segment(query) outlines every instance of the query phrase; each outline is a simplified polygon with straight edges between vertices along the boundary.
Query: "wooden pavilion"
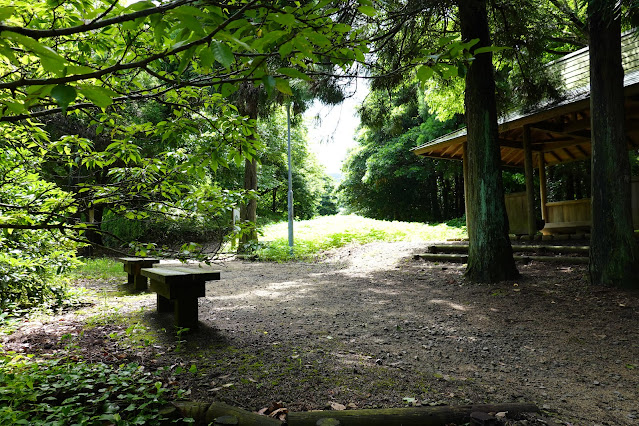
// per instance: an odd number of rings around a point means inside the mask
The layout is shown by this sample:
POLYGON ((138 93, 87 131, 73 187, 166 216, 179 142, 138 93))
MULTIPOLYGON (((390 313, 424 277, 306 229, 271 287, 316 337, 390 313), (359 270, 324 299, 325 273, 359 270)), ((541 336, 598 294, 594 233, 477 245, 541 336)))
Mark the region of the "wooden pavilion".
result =
MULTIPOLYGON (((535 217, 533 173, 534 167, 539 169, 541 210, 544 223, 543 233, 568 233, 589 229, 591 222, 591 212, 590 199, 547 202, 546 179, 546 167, 562 163, 587 159, 591 156, 589 64, 588 48, 584 48, 548 65, 556 68, 560 74, 566 94, 565 100, 540 105, 534 112, 512 114, 499 121, 499 142, 502 162, 505 167, 523 167, 526 181, 526 192, 506 195, 506 206, 509 219, 510 233, 534 235, 537 230, 535 217)), ((625 73, 624 84, 627 138, 629 151, 639 149, 639 40, 634 30, 622 35, 622 54, 625 73)), ((464 181, 467 177, 466 132, 465 128, 430 141, 411 150, 417 155, 445 159, 461 160, 464 165, 464 181)), ((639 229, 639 177, 633 177, 632 182, 632 199, 634 229, 639 229)))

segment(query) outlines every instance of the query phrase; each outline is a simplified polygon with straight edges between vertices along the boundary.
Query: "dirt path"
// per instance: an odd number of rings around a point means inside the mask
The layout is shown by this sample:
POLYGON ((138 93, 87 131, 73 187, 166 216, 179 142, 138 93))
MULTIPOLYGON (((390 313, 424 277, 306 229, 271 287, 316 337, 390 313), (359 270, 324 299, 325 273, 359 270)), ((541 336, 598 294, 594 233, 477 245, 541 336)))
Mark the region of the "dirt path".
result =
MULTIPOLYGON (((324 262, 280 264, 232 261, 220 265, 223 280, 208 284, 206 297, 200 301, 201 329, 180 343, 171 341, 132 351, 130 355, 151 368, 165 366, 170 380, 191 391, 192 400, 220 400, 254 411, 280 400, 292 411, 322 409, 334 404, 361 408, 396 407, 411 403, 424 405, 513 402, 533 402, 544 409, 545 421, 578 425, 639 425, 639 294, 587 287, 586 268, 535 264, 519 265, 522 279, 493 285, 472 285, 464 280, 462 267, 414 261, 411 254, 425 250, 425 244, 399 243, 376 243, 336 250, 324 262), (175 365, 197 365, 197 373, 176 373, 175 365)), ((127 304, 153 327, 170 327, 170 317, 159 317, 153 310, 154 295, 131 298, 127 304)), ((28 339, 28 332, 19 332, 4 341, 8 348, 17 348, 28 339)))

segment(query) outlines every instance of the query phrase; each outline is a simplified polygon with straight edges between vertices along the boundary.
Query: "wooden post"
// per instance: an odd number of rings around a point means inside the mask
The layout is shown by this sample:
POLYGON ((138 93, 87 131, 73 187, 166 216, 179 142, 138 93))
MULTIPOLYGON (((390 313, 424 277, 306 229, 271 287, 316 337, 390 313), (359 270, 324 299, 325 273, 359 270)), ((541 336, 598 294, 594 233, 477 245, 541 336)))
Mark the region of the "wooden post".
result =
MULTIPOLYGON (((468 229, 469 218, 468 211, 468 161, 467 144, 466 140, 462 145, 462 154, 463 176, 464 198, 465 211, 466 221, 467 231, 468 229)), ((469 236, 470 234, 469 230, 468 232, 469 236)))
POLYGON ((532 146, 530 127, 526 124, 523 128, 523 142, 524 154, 525 176, 527 199, 528 221, 528 233, 531 237, 536 234, 536 226, 534 202, 534 181, 533 176, 532 146))
POLYGON ((546 165, 543 151, 539 153, 538 158, 539 175, 540 183, 540 189, 541 211, 542 218, 546 224, 548 219, 547 214, 547 188, 546 173, 545 169, 546 165))
POLYGON ((173 302, 163 296, 159 294, 157 294, 157 312, 162 313, 171 312, 175 311, 174 310, 173 302))

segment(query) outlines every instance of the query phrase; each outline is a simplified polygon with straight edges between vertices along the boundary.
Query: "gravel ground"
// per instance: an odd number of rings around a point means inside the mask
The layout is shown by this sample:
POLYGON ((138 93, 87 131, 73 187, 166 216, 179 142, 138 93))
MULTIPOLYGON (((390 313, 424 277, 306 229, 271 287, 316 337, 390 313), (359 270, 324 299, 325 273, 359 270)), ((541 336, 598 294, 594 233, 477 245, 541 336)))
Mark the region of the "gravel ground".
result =
MULTIPOLYGON (((190 390, 190 398, 199 401, 221 401, 256 412, 280 400, 289 411, 324 409, 401 407, 409 405, 532 402, 543 411, 517 424, 624 425, 639 424, 639 293, 588 287, 585 267, 539 264, 518 265, 522 276, 519 280, 490 285, 471 284, 463 278, 463 266, 431 263, 413 259, 412 254, 425 251, 426 244, 404 243, 375 243, 338 249, 319 262, 278 264, 229 260, 217 266, 222 272, 222 281, 208 283, 206 297, 200 300, 200 330, 189 334, 158 333, 153 344, 126 346, 105 336, 127 327, 106 321, 88 328, 79 313, 69 313, 51 320, 26 323, 12 335, 3 337, 4 349, 37 353, 63 351, 59 338, 63 333, 75 335, 74 350, 80 356, 115 362, 133 360, 151 368, 162 368, 169 383, 190 390)), ((124 303, 118 315, 131 315, 152 330, 171 329, 171 317, 154 313, 154 294, 118 298, 124 303)), ((103 288, 114 283, 86 282, 86 287, 103 288)))

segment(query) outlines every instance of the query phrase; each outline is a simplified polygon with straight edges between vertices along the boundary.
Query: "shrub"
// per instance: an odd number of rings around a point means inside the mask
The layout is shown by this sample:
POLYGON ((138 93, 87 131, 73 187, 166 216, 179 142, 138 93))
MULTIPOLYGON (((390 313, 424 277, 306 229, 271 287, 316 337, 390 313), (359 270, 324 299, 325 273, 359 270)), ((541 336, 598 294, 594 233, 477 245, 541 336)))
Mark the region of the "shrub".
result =
POLYGON ((230 231, 227 226, 213 219, 207 219, 203 217, 181 216, 173 218, 169 216, 160 216, 147 220, 137 220, 118 215, 108 211, 105 216, 102 228, 107 234, 104 239, 107 246, 116 247, 129 244, 133 242, 148 243, 153 243, 157 246, 166 246, 174 251, 184 244, 188 243, 213 244, 217 250, 226 234, 230 231))
POLYGON ((11 311, 14 315, 22 310, 37 307, 48 307, 61 305, 64 299, 65 290, 58 275, 67 269, 75 267, 78 263, 75 253, 79 245, 56 231, 18 230, 11 232, 6 228, 0 235, 0 246, 4 248, 0 252, 0 311, 11 311))

